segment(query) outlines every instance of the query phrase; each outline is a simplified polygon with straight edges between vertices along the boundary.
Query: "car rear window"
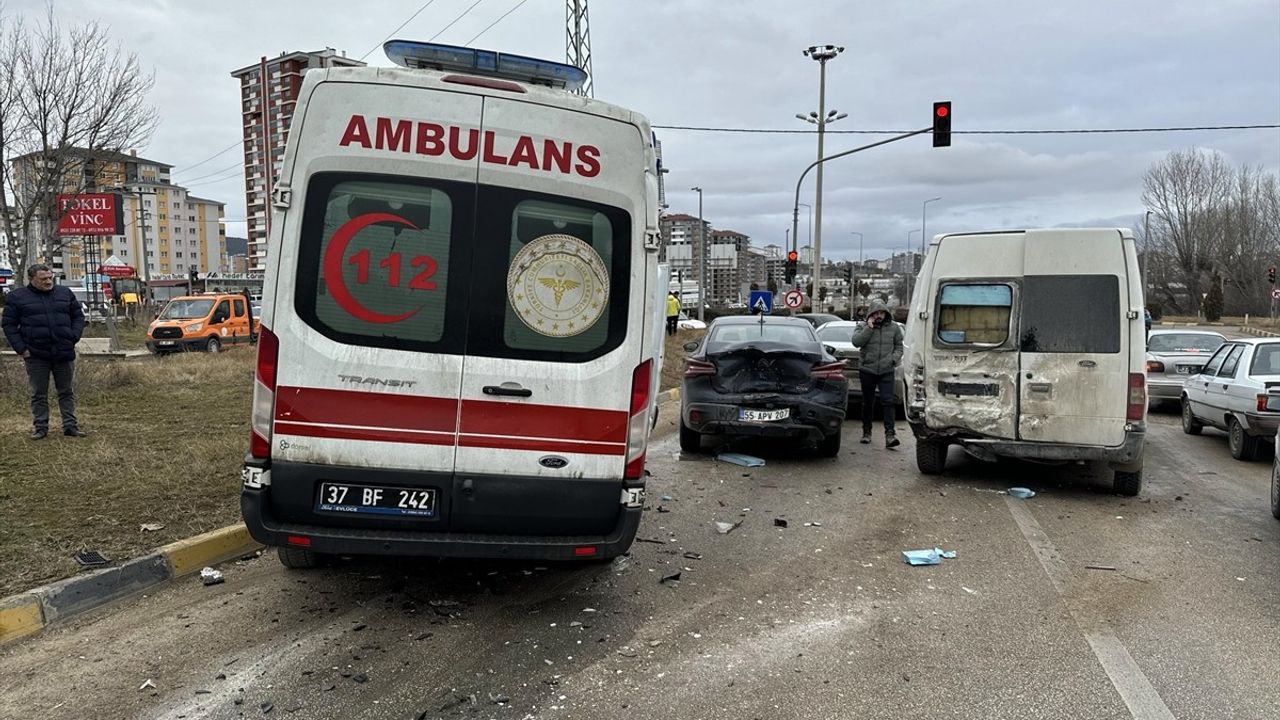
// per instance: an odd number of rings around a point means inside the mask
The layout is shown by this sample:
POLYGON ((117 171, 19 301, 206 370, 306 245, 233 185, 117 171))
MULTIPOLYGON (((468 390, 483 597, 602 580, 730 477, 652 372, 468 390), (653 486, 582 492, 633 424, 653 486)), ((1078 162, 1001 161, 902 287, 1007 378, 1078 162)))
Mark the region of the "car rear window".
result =
POLYGON ((1107 354, 1120 352, 1120 292, 1119 277, 1115 275, 1043 275, 1024 277, 1021 296, 1020 345, 1022 352, 1107 354))
POLYGON ((824 342, 836 341, 837 342, 850 343, 855 329, 853 326, 839 325, 834 326, 829 323, 822 326, 817 329, 817 334, 820 340, 824 342))
POLYGON ((1280 375, 1280 343, 1259 344, 1255 350, 1250 369, 1250 376, 1280 375))
POLYGON ((1211 353, 1215 351, 1225 342, 1224 338, 1218 336, 1198 333, 1164 333, 1151 335, 1148 340, 1148 351, 1155 353, 1211 353))
POLYGON ((948 284, 942 286, 939 296, 939 319, 937 325, 938 340, 945 344, 958 345, 1002 345, 1009 338, 1013 301, 1012 287, 1007 284, 948 284))
POLYGON ((815 350, 814 346, 817 342, 813 329, 805 326, 762 323, 749 324, 743 323, 734 323, 714 326, 707 343, 723 346, 744 342, 761 340, 796 345, 807 351, 815 350))

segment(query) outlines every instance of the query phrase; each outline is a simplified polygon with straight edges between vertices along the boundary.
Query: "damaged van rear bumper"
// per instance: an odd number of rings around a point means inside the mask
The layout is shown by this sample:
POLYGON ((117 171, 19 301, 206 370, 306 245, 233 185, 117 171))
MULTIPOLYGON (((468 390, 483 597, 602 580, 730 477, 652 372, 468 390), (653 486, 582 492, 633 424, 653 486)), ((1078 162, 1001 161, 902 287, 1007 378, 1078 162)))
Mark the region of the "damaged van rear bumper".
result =
POLYGON ((1124 443, 1118 446, 1104 446, 1024 441, 999 438, 971 437, 937 432, 913 423, 912 428, 917 438, 940 439, 962 446, 967 452, 981 459, 992 460, 999 458, 1057 461, 1103 461, 1115 469, 1136 470, 1142 467, 1146 429, 1135 429, 1126 431, 1124 443))

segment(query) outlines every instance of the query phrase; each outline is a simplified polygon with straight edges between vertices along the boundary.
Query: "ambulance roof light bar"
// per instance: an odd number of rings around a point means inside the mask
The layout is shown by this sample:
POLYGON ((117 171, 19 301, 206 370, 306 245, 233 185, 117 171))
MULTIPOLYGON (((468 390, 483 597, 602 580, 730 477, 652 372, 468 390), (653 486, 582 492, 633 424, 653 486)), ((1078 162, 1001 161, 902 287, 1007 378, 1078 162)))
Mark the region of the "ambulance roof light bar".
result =
POLYGON ((457 72, 498 78, 547 86, 578 93, 587 80, 586 71, 571 65, 507 53, 441 44, 402 40, 390 40, 384 44, 384 52, 391 61, 402 67, 417 69, 431 69, 447 72, 457 72))

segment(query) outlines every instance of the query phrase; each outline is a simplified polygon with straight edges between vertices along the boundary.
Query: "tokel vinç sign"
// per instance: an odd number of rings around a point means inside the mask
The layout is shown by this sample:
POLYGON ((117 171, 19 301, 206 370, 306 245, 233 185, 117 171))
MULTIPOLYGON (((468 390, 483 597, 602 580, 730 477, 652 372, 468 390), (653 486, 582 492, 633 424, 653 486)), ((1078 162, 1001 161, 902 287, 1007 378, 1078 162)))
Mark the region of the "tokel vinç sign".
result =
POLYGON ((58 218, 57 235, 62 236, 105 235, 123 235, 123 204, 120 194, 100 193, 98 194, 59 195, 57 199, 58 207, 58 218))

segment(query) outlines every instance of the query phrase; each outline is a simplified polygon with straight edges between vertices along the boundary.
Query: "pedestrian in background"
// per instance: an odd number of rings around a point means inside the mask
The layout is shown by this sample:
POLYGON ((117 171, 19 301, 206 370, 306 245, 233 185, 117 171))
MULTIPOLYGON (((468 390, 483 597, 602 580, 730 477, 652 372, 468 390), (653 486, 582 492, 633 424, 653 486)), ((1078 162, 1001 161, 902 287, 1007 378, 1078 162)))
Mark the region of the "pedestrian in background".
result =
POLYGON ((679 314, 681 310, 681 305, 680 301, 674 292, 669 292, 667 300, 666 317, 667 324, 666 326, 668 336, 677 334, 679 314))
POLYGON ((48 391, 51 375, 58 393, 58 402, 64 435, 71 437, 84 437, 76 419, 73 385, 75 346, 81 338, 85 325, 85 319, 80 302, 69 288, 55 284, 52 270, 45 264, 34 264, 27 269, 29 284, 10 293, 0 318, 0 325, 7 341, 16 353, 24 359, 30 387, 33 422, 32 441, 47 437, 49 418, 48 391))
POLYGON ((894 397, 895 369, 902 360, 904 349, 904 333, 902 327, 892 319, 887 307, 882 301, 877 300, 871 304, 866 323, 854 332, 851 343, 860 349, 859 375, 862 393, 862 412, 863 434, 860 442, 865 445, 871 442, 874 414, 874 402, 878 394, 882 406, 886 448, 894 448, 901 444, 895 433, 895 404, 894 397))

